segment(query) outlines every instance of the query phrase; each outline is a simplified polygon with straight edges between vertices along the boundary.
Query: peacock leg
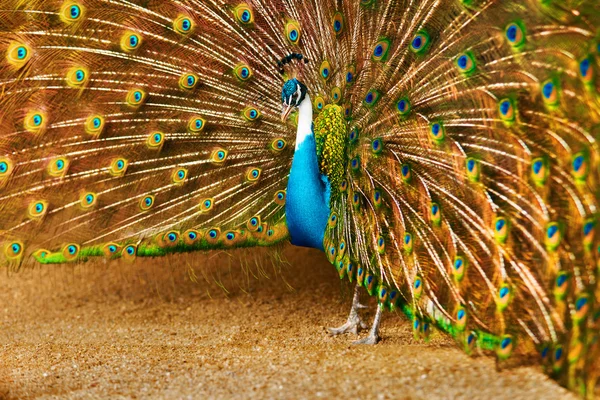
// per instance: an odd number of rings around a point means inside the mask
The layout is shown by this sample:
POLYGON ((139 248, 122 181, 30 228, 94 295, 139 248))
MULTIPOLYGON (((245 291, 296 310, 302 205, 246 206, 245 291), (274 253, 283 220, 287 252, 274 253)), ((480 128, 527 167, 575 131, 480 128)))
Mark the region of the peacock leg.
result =
POLYGON ((378 343, 380 339, 379 334, 379 327, 384 306, 382 304, 378 304, 376 314, 374 318, 373 324, 370 331, 368 336, 362 339, 356 341, 352 344, 366 344, 373 345, 378 343))
POLYGON ((358 310, 366 307, 360 304, 360 295, 359 290, 360 286, 356 285, 351 309, 348 318, 347 322, 341 326, 337 328, 328 328, 329 332, 333 335, 337 335, 345 333, 352 333, 357 335, 360 330, 368 328, 367 326, 362 320, 358 312, 358 310))

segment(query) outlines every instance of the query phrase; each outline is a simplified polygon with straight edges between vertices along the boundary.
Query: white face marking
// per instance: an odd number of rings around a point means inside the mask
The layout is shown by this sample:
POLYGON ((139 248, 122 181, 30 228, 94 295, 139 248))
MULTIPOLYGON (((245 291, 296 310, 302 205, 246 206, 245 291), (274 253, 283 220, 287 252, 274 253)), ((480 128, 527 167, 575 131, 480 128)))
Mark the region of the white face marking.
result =
MULTIPOLYGON (((293 96, 295 95, 290 95, 289 97, 285 99, 284 104, 288 106, 292 106, 292 105, 297 107, 299 105, 298 103, 292 104, 293 96)), ((297 87, 296 93, 297 99, 300 99, 301 95, 301 90, 300 85, 296 85, 297 87)))
POLYGON ((313 135, 312 130, 312 120, 313 115, 312 104, 310 100, 310 96, 306 94, 302 102, 298 105, 299 109, 298 122, 296 138, 296 143, 295 148, 297 150, 307 137, 313 135))
MULTIPOLYGON (((301 90, 300 85, 297 85, 297 89, 296 93, 297 95, 297 99, 299 100, 301 96, 301 90)), ((297 103, 296 105, 298 105, 297 103)))

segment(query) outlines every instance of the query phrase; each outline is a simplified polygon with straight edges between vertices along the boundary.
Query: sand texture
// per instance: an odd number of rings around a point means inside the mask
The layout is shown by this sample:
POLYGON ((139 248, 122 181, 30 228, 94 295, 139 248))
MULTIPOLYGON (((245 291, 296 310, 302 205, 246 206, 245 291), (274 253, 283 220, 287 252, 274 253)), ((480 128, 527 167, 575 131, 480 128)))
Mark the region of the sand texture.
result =
MULTIPOLYGON (((352 346, 353 336, 330 337, 324 327, 340 325, 345 321, 351 300, 351 287, 340 283, 335 270, 319 252, 288 247, 283 253, 290 263, 277 275, 271 262, 241 268, 238 258, 248 253, 222 253, 139 261, 135 263, 101 263, 72 266, 48 266, 0 276, 0 398, 12 399, 47 398, 74 399, 103 398, 118 399, 255 398, 312 399, 316 398, 407 399, 444 398, 491 399, 542 399, 575 398, 544 375, 538 368, 526 367, 498 371, 494 360, 488 357, 469 357, 437 331, 428 344, 413 339, 410 322, 398 314, 386 313, 383 319, 382 342, 375 346, 352 346), (256 279, 254 275, 269 276, 256 279)), ((373 301, 366 315, 370 322, 374 309, 373 301)))

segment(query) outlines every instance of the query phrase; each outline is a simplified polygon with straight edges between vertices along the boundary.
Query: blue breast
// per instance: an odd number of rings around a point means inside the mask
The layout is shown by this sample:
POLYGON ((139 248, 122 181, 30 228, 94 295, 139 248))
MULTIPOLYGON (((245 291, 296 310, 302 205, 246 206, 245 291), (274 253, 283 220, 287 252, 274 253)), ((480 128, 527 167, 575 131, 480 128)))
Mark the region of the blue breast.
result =
POLYGON ((315 248, 323 250, 323 239, 330 212, 329 204, 330 188, 328 179, 320 174, 316 152, 316 146, 314 135, 309 135, 295 152, 288 182, 286 201, 286 218, 292 244, 299 246, 315 248))

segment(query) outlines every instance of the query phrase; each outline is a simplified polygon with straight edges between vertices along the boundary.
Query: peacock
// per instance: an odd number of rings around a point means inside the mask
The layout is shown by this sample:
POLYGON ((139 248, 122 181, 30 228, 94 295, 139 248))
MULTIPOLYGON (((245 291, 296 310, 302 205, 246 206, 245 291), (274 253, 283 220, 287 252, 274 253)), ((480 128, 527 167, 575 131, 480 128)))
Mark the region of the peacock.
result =
POLYGON ((356 332, 367 327, 359 315, 361 290, 378 299, 375 319, 363 343, 377 343, 382 312, 398 310, 409 316, 415 337, 426 341, 434 328, 447 333, 469 354, 493 353, 501 366, 533 360, 562 385, 592 398, 600 372, 600 245, 598 227, 600 152, 600 3, 592 0, 2 0, 0 8, 0 255, 4 267, 167 256, 172 253, 291 244, 322 250, 340 277, 355 286, 349 320, 331 334, 356 332))

